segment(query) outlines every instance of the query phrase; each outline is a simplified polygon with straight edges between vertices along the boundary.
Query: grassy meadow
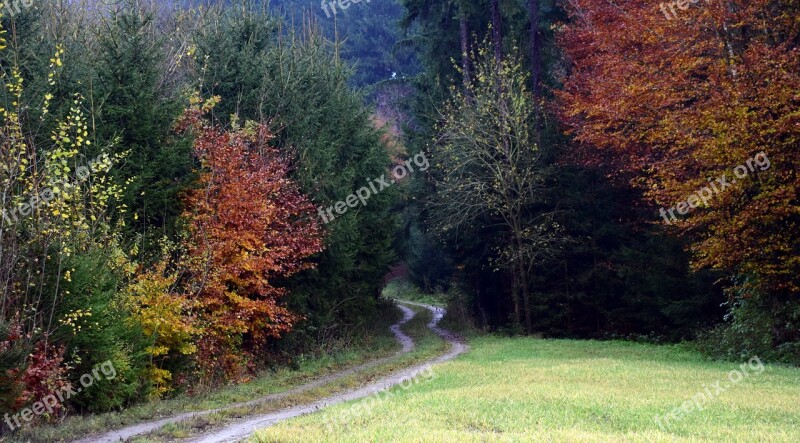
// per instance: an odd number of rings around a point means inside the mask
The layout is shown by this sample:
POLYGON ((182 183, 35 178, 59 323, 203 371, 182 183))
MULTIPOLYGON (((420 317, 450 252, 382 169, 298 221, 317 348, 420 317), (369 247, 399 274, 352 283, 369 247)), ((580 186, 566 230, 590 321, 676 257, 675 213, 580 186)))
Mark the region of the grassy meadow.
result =
POLYGON ((467 442, 556 441, 607 442, 611 441, 646 442, 741 441, 800 442, 800 369, 760 364, 758 359, 738 363, 709 361, 693 351, 677 346, 658 346, 615 341, 609 342, 490 337, 472 339, 470 351, 453 361, 434 367, 434 377, 404 388, 395 386, 390 395, 378 397, 376 401, 356 401, 326 409, 322 412, 290 420, 258 432, 251 440, 259 443, 321 441, 348 442, 379 441, 431 442, 452 441, 467 442))

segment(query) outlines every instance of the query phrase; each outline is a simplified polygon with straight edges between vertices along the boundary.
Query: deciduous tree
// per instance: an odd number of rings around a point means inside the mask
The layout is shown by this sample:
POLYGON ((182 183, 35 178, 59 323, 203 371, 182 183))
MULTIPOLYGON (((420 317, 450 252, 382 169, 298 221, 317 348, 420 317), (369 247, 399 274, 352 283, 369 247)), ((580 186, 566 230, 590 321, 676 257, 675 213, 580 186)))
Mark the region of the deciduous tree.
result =
POLYGON ((437 168, 436 193, 430 199, 435 225, 444 232, 473 235, 476 229, 494 229, 491 247, 496 251, 492 266, 497 270, 508 272, 512 279, 513 320, 531 332, 531 274, 534 266, 553 253, 558 236, 550 222, 550 214, 536 211, 544 199, 543 183, 548 174, 548 169, 535 142, 535 110, 533 98, 526 85, 528 78, 519 62, 500 58, 499 65, 495 47, 484 44, 479 51, 479 57, 475 61, 475 79, 465 91, 452 87, 452 101, 443 109, 432 155, 437 168))
POLYGON ((694 266, 722 270, 738 282, 737 295, 745 298, 767 293, 775 316, 773 333, 776 343, 799 338, 795 328, 797 307, 796 295, 800 289, 800 174, 800 152, 797 148, 800 137, 800 31, 797 20, 800 10, 798 2, 777 0, 703 2, 667 15, 653 3, 636 1, 574 0, 569 2, 571 19, 561 36, 561 45, 571 62, 561 99, 562 118, 580 144, 575 159, 586 164, 603 165, 616 176, 639 186, 654 203, 670 208, 720 178, 731 184, 715 194, 708 205, 694 208, 673 223, 693 240, 694 266), (763 151, 771 163, 770 169, 748 168, 747 177, 734 177, 733 170, 763 151))
POLYGON ((290 163, 269 145, 272 137, 265 125, 252 124, 226 132, 201 122, 199 108, 187 112, 180 126, 197 130, 194 151, 204 167, 197 187, 186 194, 186 217, 189 234, 189 294, 198 304, 198 326, 203 329, 198 345, 199 359, 207 375, 237 376, 243 368, 247 356, 264 349, 269 339, 278 337, 290 330, 299 318, 280 302, 286 291, 275 282, 313 266, 307 258, 322 251, 322 230, 314 217, 316 210, 307 197, 301 194, 296 184, 288 178, 290 163))

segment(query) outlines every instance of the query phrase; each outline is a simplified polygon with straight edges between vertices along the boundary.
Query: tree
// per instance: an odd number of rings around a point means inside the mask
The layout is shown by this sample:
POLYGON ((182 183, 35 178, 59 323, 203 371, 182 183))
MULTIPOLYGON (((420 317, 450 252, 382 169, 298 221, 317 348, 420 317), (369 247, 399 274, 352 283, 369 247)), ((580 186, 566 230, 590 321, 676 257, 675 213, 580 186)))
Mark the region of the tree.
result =
POLYGON ((105 29, 100 35, 97 74, 97 90, 93 99, 97 107, 99 143, 112 144, 117 151, 128 153, 128 161, 115 170, 114 174, 122 181, 129 181, 123 202, 130 210, 125 222, 138 234, 155 228, 159 235, 174 233, 174 223, 182 210, 176 203, 179 194, 191 179, 191 167, 190 142, 175 138, 171 128, 180 115, 184 99, 173 95, 166 87, 165 76, 166 38, 157 28, 156 11, 143 7, 138 0, 126 0, 121 5, 110 9, 102 24, 105 29))
MULTIPOLYGON (((49 113, 53 92, 45 90, 37 101, 37 114, 53 129, 46 138, 28 131, 42 121, 32 124, 23 99, 25 81, 18 66, 13 66, 9 75, 3 79, 3 88, 13 97, 12 106, 0 108, 0 182, 2 209, 0 220, 0 324, 6 332, 0 345, 3 354, 0 380, 11 385, 11 407, 15 409, 40 400, 54 389, 77 383, 80 375, 92 369, 98 358, 110 360, 120 369, 120 381, 96 384, 69 401, 72 406, 90 403, 87 407, 93 410, 114 408, 136 397, 138 381, 132 368, 143 362, 136 357, 144 345, 137 330, 123 327, 122 321, 128 313, 114 303, 115 292, 123 273, 120 269, 127 259, 120 247, 118 231, 111 220, 115 210, 110 203, 120 198, 125 189, 111 178, 109 172, 122 157, 102 154, 90 161, 88 153, 92 150, 91 118, 85 112, 85 99, 79 94, 73 94, 68 113, 61 119, 49 113)), ((59 44, 50 57, 49 86, 55 90, 65 51, 59 44)))
MULTIPOLYGON (((281 36, 270 32, 276 25, 262 11, 254 10, 223 11, 210 15, 209 22, 197 36, 197 63, 205 69, 203 88, 206 95, 220 95, 223 101, 214 111, 215 120, 228 125, 234 119, 258 121, 268 125, 275 136, 273 143, 280 152, 293 158, 297 166, 289 175, 318 206, 327 207, 355 192, 373 179, 387 173, 391 160, 360 94, 347 86, 351 71, 314 28, 305 29, 303 35, 281 36)), ((392 187, 372 196, 367 205, 350 212, 327 225, 326 250, 313 259, 319 264, 315 269, 292 278, 288 284, 292 289, 289 303, 295 311, 305 314, 307 319, 295 333, 304 343, 288 340, 285 345, 295 350, 319 338, 316 332, 334 325, 338 334, 371 322, 382 285, 382 279, 394 259, 391 244, 395 228, 395 218, 391 211, 397 196, 397 189, 392 187)))
POLYGON ((500 68, 501 62, 503 56, 502 19, 499 0, 490 0, 491 6, 491 20, 492 42, 494 49, 494 56, 497 67, 500 68))
POLYGON ((508 272, 512 279, 513 320, 515 324, 524 326, 529 333, 532 329, 530 276, 535 265, 554 253, 558 237, 549 221, 551 214, 538 212, 536 207, 542 204, 544 194, 542 185, 549 171, 541 159, 539 148, 535 143, 535 105, 526 85, 528 79, 518 62, 500 59, 500 65, 488 45, 483 45, 475 62, 475 80, 464 92, 452 87, 453 100, 443 109, 432 156, 437 167, 436 192, 430 200, 435 225, 442 231, 468 235, 478 229, 496 228, 491 245, 495 252, 493 268, 508 272))
POLYGON ((530 24, 529 38, 531 73, 531 78, 532 90, 534 97, 538 99, 541 94, 541 47, 542 45, 539 33, 540 9, 540 0, 529 0, 529 7, 528 11, 530 24))
POLYGON ((797 113, 800 79, 799 34, 795 19, 800 11, 796 2, 775 0, 708 2, 688 9, 672 11, 633 1, 614 4, 600 0, 570 3, 571 23, 564 29, 560 43, 570 61, 570 71, 560 95, 561 117, 580 144, 575 159, 584 164, 604 164, 617 172, 617 179, 626 180, 644 190, 651 201, 681 215, 664 217, 665 223, 680 230, 690 241, 694 267, 720 270, 728 275, 733 300, 764 297, 772 318, 772 340, 775 345, 799 340, 797 322, 800 261, 800 203, 796 192, 800 188, 798 140, 800 136, 797 113))
MULTIPOLYGON (((196 133, 194 151, 203 166, 197 189, 187 192, 185 217, 188 225, 189 282, 187 296, 196 303, 202 335, 198 342, 198 358, 207 377, 240 375, 248 357, 264 350, 270 339, 278 337, 291 329, 299 317, 280 303, 287 291, 275 282, 315 266, 307 259, 323 250, 322 230, 315 219, 316 210, 310 201, 288 177, 290 165, 269 143, 273 137, 266 126, 249 122, 244 128, 224 132, 200 121, 201 108, 197 107, 187 112, 178 128, 192 128, 196 133)), ((205 105, 204 110, 210 109, 212 102, 205 105)))

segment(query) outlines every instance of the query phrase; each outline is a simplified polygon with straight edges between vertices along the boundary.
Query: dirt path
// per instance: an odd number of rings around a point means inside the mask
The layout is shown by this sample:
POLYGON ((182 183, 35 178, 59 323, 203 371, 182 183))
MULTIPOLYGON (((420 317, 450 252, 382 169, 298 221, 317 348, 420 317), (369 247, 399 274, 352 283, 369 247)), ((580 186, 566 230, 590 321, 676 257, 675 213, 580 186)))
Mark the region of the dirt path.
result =
POLYGON ((396 339, 402 346, 401 350, 392 355, 371 361, 352 368, 327 375, 283 392, 262 397, 254 400, 232 404, 222 408, 200 411, 196 411, 179 414, 165 418, 138 424, 75 441, 74 443, 111 443, 129 439, 136 436, 149 433, 158 429, 165 425, 230 409, 250 406, 282 399, 286 397, 319 387, 342 378, 385 363, 403 354, 410 352, 414 346, 413 339, 402 332, 401 326, 412 319, 415 315, 414 311, 405 306, 397 304, 398 308, 402 310, 404 316, 398 323, 389 327, 396 339))
POLYGON ((420 374, 432 365, 450 360, 467 350, 467 346, 459 341, 456 335, 439 327, 438 323, 445 314, 445 309, 416 303, 402 302, 409 304, 425 307, 433 313, 433 318, 428 327, 450 343, 452 347, 448 353, 415 366, 381 378, 374 382, 361 388, 330 396, 310 404, 298 406, 279 411, 261 415, 232 423, 223 428, 207 433, 190 441, 194 443, 206 443, 235 442, 246 438, 252 434, 255 430, 265 428, 287 419, 314 412, 325 407, 347 401, 365 397, 399 384, 420 374))

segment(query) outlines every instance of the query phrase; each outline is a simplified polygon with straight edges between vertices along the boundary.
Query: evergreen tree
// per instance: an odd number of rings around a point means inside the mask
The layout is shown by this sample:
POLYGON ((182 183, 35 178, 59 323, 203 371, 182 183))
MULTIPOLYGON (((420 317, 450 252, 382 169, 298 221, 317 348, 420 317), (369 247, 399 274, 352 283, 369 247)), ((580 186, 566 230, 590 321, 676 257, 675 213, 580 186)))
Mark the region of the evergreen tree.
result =
MULTIPOLYGON (((266 122, 276 135, 275 143, 278 148, 296 160, 292 177, 319 207, 326 208, 369 185, 368 181, 387 173, 390 161, 379 131, 374 128, 360 95, 351 90, 347 81, 352 72, 335 53, 332 46, 320 37, 316 29, 306 29, 303 38, 296 34, 282 35, 279 27, 262 8, 252 7, 219 12, 197 36, 197 62, 204 67, 203 92, 205 96, 218 95, 223 99, 213 115, 219 122, 233 125, 249 119, 266 122)), ((318 267, 292 278, 290 308, 309 317, 303 332, 314 334, 323 326, 363 324, 372 317, 384 274, 393 259, 391 248, 395 227, 395 218, 390 211, 395 201, 396 189, 390 188, 370 197, 366 205, 351 210, 327 224, 326 250, 317 257, 318 267)))
POLYGON ((129 182, 122 203, 128 207, 126 223, 134 232, 143 233, 155 228, 161 231, 159 235, 173 232, 175 221, 181 210, 177 196, 190 180, 191 159, 189 141, 174 138, 172 128, 186 102, 164 90, 164 40, 156 31, 154 11, 141 7, 137 0, 126 0, 119 9, 111 9, 103 24, 106 28, 99 38, 98 86, 93 100, 97 103, 98 121, 98 137, 100 144, 110 146, 113 152, 128 152, 125 164, 113 172, 118 179, 129 182))

